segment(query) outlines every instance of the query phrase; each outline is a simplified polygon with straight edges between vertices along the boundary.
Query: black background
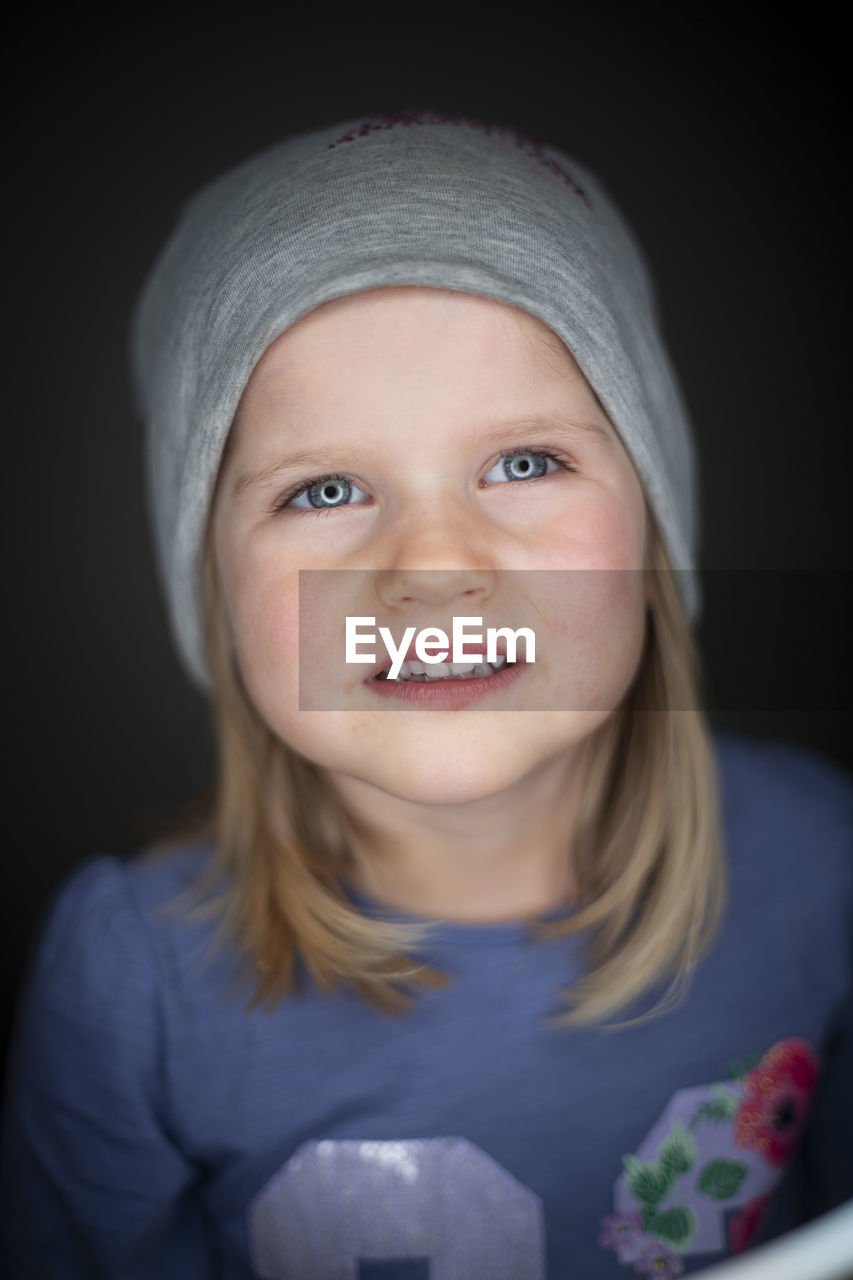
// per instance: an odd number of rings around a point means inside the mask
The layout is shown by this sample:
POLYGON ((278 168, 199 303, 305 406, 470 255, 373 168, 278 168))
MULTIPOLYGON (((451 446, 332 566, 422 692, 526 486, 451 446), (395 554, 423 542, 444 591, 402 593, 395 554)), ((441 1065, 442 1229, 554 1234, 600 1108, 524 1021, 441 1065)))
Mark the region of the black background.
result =
POLYGON ((284 135, 378 112, 425 106, 507 124, 564 149, 598 173, 638 233, 657 278, 665 332, 694 419, 702 468, 704 617, 700 631, 716 723, 802 743, 853 770, 848 640, 841 624, 850 566, 849 289, 845 40, 832 8, 813 4, 794 19, 760 6, 574 4, 552 9, 518 4, 501 20, 489 6, 354 7, 188 7, 161 19, 151 9, 75 12, 45 21, 23 9, 13 19, 6 57, 7 298, 11 314, 3 395, 9 557, 6 742, 13 768, 7 806, 2 969, 5 1026, 45 902, 58 883, 84 856, 136 849, 207 785, 212 763, 207 705, 185 679, 173 652, 155 577, 142 494, 141 433, 132 416, 125 359, 130 306, 183 201, 205 181, 284 135))

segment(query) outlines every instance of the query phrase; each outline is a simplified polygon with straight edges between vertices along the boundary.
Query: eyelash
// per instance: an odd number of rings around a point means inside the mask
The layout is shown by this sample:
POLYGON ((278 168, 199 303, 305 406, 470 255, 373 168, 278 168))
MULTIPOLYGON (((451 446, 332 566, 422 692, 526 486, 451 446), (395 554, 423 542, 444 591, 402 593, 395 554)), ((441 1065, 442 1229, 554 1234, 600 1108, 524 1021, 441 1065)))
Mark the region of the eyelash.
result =
MULTIPOLYGON (((293 488, 277 499, 270 509, 269 514, 276 515, 287 509, 289 503, 314 486, 331 480, 345 479, 352 484, 349 477, 340 472, 336 472, 318 476, 293 488)), ((513 447, 501 452, 493 467, 505 458, 520 454, 527 454, 553 460, 566 472, 576 472, 577 468, 568 458, 554 451, 544 449, 513 447)), ((302 516, 325 516, 339 509, 335 507, 310 509, 297 509, 302 516)), ((532 477, 529 483, 548 478, 548 476, 532 477)))

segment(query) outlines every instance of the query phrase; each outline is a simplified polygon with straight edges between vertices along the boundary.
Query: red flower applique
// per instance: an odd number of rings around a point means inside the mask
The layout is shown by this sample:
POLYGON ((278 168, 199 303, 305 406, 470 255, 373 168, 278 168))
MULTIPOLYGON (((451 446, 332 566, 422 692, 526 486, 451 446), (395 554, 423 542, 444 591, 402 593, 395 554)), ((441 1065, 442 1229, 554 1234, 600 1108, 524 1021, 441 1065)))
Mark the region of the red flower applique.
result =
POLYGON ((766 1209, 772 1198, 771 1193, 753 1199, 745 1204, 731 1219, 728 1230, 730 1250, 734 1253, 743 1252, 747 1247, 764 1215, 766 1209))
POLYGON ((813 1090, 820 1070, 820 1060, 808 1042, 800 1037, 791 1037, 774 1044, 755 1067, 743 1077, 744 1096, 733 1122, 733 1136, 737 1145, 758 1150, 771 1165, 784 1166, 789 1160, 807 1120, 813 1090))

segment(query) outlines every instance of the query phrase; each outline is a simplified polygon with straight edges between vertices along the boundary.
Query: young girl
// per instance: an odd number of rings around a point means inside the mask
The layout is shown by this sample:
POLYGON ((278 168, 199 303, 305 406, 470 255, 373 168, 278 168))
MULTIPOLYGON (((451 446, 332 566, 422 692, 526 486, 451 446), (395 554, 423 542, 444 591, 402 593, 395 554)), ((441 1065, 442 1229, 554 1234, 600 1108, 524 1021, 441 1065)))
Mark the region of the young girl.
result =
POLYGON ((709 730, 691 628, 698 615, 696 465, 686 414, 661 340, 649 276, 634 240, 596 178, 573 160, 510 129, 423 111, 338 125, 287 140, 215 181, 189 203, 145 286, 133 321, 132 354, 159 568, 180 655, 215 707, 220 763, 215 808, 206 827, 128 858, 93 856, 66 881, 51 903, 22 1000, 4 1115, 4 1225, 13 1276, 326 1280, 547 1280, 693 1273, 819 1216, 853 1195, 852 786, 844 770, 795 746, 709 730), (486 663, 485 640, 434 666, 416 638, 461 619, 520 632, 486 663), (360 664, 344 660, 348 619, 372 637, 360 664), (408 661, 392 677, 380 627, 408 661))

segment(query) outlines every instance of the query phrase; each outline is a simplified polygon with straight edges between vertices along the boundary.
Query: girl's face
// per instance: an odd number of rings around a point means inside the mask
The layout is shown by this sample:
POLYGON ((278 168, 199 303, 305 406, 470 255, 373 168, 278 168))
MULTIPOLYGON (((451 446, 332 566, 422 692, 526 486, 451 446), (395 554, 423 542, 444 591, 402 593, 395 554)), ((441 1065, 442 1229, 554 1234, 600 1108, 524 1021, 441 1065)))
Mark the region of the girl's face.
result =
POLYGON ((639 479, 619 438, 568 350, 543 323, 492 300, 439 288, 385 287, 335 300, 316 309, 273 342, 254 370, 243 395, 224 457, 214 512, 214 547, 236 656, 248 693, 269 727, 297 752, 329 770, 412 802, 451 805, 495 795, 559 760, 573 757, 617 707, 638 669, 645 629, 646 508, 639 479), (377 629, 385 624, 398 644, 406 627, 440 627, 450 635, 454 616, 481 617, 485 627, 534 627, 536 657, 505 687, 462 709, 414 706, 379 696, 367 683, 386 654, 377 629), (377 643, 359 649, 377 656, 371 666, 344 663, 342 615, 376 618, 377 643), (300 654, 299 570, 362 570, 353 574, 306 575, 316 630, 300 654), (319 673, 334 710, 299 710, 299 661, 306 677, 319 673), (341 478, 325 490, 328 509, 313 507, 306 488, 325 475, 341 478), (529 458, 530 451, 553 454, 554 460, 529 458), (309 449, 312 459, 291 458, 309 449))

